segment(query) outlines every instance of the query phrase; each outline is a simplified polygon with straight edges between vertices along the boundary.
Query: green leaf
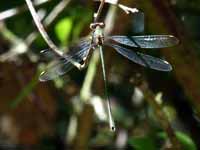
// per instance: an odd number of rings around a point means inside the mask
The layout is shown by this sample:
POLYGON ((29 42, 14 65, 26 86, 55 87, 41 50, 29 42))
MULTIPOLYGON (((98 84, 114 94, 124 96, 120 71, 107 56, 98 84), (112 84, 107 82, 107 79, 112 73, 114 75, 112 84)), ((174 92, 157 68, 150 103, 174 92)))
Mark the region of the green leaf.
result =
POLYGON ((19 104, 20 103, 26 98, 24 97, 26 97, 31 93, 38 83, 39 71, 38 71, 34 77, 32 79, 22 90, 14 100, 10 103, 10 107, 12 108, 16 108, 19 104))
POLYGON ((72 19, 67 17, 63 19, 58 22, 55 27, 55 32, 57 37, 60 41, 62 45, 66 45, 70 35, 72 28, 72 23, 73 25, 72 20, 72 19))
MULTIPOLYGON (((190 136, 185 133, 178 131, 176 132, 175 133, 177 138, 180 142, 182 144, 183 150, 197 150, 197 148, 195 144, 191 138, 190 136)), ((163 132, 159 134, 160 137, 164 139, 168 138, 167 137, 166 133, 163 132)))
POLYGON ((150 137, 144 136, 146 137, 138 137, 130 138, 128 142, 135 150, 157 150, 154 140, 150 137))

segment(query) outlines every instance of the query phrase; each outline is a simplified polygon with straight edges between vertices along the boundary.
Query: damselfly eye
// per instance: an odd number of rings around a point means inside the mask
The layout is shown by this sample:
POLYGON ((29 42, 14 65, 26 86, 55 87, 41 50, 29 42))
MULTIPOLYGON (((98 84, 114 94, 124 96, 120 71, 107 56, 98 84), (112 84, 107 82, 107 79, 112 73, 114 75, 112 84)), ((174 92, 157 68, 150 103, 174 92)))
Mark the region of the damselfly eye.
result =
POLYGON ((105 24, 106 23, 103 22, 99 23, 99 26, 102 28, 106 27, 105 26, 105 24))
POLYGON ((90 26, 91 29, 94 30, 95 30, 95 29, 97 26, 97 24, 95 23, 91 23, 90 26))

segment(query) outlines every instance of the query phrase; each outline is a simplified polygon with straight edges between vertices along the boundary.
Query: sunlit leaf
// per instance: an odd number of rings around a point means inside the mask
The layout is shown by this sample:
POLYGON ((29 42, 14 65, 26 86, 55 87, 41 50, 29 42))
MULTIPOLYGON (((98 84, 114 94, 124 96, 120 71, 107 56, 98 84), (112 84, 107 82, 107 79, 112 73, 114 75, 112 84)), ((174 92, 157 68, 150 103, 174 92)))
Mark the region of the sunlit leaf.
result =
POLYGON ((157 150, 154 140, 150 137, 145 136, 143 137, 138 137, 130 138, 128 142, 135 150, 157 150))
MULTIPOLYGON (((197 150, 197 148, 195 144, 189 135, 185 133, 178 131, 176 132, 175 133, 177 138, 180 142, 183 147, 183 150, 197 150)), ((166 139, 167 137, 166 133, 163 132, 159 134, 160 137, 166 139)))
POLYGON ((67 43, 67 39, 68 41, 72 28, 72 19, 70 18, 65 18, 61 20, 56 24, 55 28, 55 32, 57 37, 60 41, 62 45, 66 45, 67 43))

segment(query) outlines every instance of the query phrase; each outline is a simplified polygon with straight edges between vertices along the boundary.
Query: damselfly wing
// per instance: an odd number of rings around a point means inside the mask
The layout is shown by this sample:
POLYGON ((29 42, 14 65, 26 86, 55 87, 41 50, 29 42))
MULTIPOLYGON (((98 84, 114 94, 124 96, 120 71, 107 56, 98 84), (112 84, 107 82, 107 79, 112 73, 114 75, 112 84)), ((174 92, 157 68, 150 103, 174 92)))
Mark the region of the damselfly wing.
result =
POLYGON ((142 53, 132 51, 129 49, 122 47, 118 45, 113 44, 109 44, 109 46, 113 47, 115 50, 123 56, 136 63, 141 65, 145 67, 149 67, 149 68, 161 71, 168 71, 172 70, 172 68, 170 64, 166 61, 155 57, 149 56, 151 55, 146 55, 142 53))
POLYGON ((87 41, 89 40, 82 40, 78 45, 71 47, 69 52, 67 54, 59 55, 50 49, 44 50, 40 53, 46 57, 49 57, 54 58, 53 62, 52 62, 47 66, 46 70, 41 73, 39 79, 41 81, 46 81, 51 80, 66 73, 71 70, 74 66, 74 63, 71 62, 80 63, 81 63, 88 54, 90 49, 91 44, 87 41))
MULTIPOLYGON (((164 48, 173 46, 177 44, 178 44, 178 39, 175 37, 171 35, 145 35, 143 36, 130 36, 132 37, 124 36, 111 36, 105 37, 104 42, 105 45, 112 47, 119 53, 130 60, 136 63, 145 67, 148 67, 155 70, 164 71, 171 71, 172 69, 171 65, 166 61, 155 57, 138 52, 134 52, 134 51, 124 47, 122 45, 131 47, 148 49, 151 48, 164 48)), ((46 71, 43 72, 40 76, 40 81, 44 81, 51 80, 57 77, 66 73, 70 70, 71 70, 74 65, 71 61, 79 63, 84 60, 84 59, 88 54, 91 49, 95 49, 96 45, 92 45, 91 39, 87 38, 89 39, 83 40, 78 44, 76 46, 72 47, 68 53, 61 56, 54 56, 53 52, 49 50, 41 52, 48 56, 49 55, 53 56, 55 58, 54 62, 47 67, 46 71)))
POLYGON ((112 47, 119 53, 130 60, 145 67, 148 67, 155 70, 164 71, 171 71, 172 69, 171 65, 166 61, 162 59, 161 59, 148 55, 138 52, 133 52, 135 51, 129 49, 112 43, 111 41, 115 41, 117 43, 131 47, 142 48, 147 49, 152 48, 156 49, 159 48, 163 48, 170 47, 175 45, 179 42, 177 38, 171 35, 147 35, 143 36, 133 36, 129 37, 125 36, 111 36, 107 38, 109 42, 107 42, 104 44, 112 47))
POLYGON ((179 42, 177 38, 171 35, 146 35, 142 36, 113 36, 107 37, 108 40, 112 40, 118 43, 132 47, 145 48, 149 49, 150 48, 155 48, 153 49, 160 48, 164 48, 173 46, 178 44, 178 42, 179 42))

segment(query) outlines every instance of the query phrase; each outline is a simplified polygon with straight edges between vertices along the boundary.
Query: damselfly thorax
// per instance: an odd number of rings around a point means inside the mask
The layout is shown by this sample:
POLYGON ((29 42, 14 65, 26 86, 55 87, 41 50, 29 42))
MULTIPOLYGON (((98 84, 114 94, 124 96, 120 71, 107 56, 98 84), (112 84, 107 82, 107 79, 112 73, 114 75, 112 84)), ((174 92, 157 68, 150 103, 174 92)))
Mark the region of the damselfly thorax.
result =
POLYGON ((90 27, 93 32, 92 31, 91 42, 92 43, 94 47, 102 46, 104 43, 104 30, 105 24, 102 22, 98 22, 100 23, 94 23, 90 24, 90 27))
POLYGON ((88 63, 88 61, 92 54, 93 50, 99 49, 98 48, 99 46, 103 46, 104 42, 104 30, 105 24, 102 22, 98 22, 96 23, 92 23, 90 24, 90 28, 92 31, 90 38, 91 42, 89 49, 91 49, 87 52, 89 53, 84 57, 79 69, 83 69, 88 63))

